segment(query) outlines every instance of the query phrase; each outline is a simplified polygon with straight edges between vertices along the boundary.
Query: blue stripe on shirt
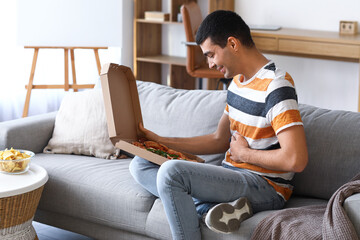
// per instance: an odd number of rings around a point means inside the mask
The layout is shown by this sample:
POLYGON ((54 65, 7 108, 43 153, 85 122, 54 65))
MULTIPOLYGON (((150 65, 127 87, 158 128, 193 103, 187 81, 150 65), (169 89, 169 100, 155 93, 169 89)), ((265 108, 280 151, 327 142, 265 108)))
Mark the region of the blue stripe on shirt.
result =
POLYGON ((273 107, 277 104, 285 100, 287 100, 292 99, 297 101, 297 97, 295 89, 292 87, 284 86, 286 87, 281 87, 273 91, 266 97, 265 102, 266 102, 265 113, 266 113, 273 107))
POLYGON ((227 101, 228 105, 240 111, 253 116, 265 117, 267 113, 272 107, 281 102, 285 100, 293 99, 297 101, 297 97, 296 92, 294 88, 285 86, 286 87, 281 87, 271 92, 265 99, 266 103, 258 102, 253 101, 240 96, 228 90, 227 97, 227 101))
POLYGON ((265 103, 257 102, 247 99, 233 93, 234 92, 228 91, 227 96, 227 101, 228 105, 242 112, 246 113, 250 115, 266 117, 263 115, 263 111, 265 107, 265 103))

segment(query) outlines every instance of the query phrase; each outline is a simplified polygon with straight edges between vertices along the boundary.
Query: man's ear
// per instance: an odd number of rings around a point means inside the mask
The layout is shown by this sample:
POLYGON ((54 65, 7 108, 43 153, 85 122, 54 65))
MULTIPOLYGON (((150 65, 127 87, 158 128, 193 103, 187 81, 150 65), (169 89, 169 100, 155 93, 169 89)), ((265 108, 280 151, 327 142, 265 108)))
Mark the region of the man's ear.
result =
POLYGON ((227 42, 228 46, 232 49, 237 52, 239 47, 240 42, 237 38, 233 37, 228 37, 227 42))

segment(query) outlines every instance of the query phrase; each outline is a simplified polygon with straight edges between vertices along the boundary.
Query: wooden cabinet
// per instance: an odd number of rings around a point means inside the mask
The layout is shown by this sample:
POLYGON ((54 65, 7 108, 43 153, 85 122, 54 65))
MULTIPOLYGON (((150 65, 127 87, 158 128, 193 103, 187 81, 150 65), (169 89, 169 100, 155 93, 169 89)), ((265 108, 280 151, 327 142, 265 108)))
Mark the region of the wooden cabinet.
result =
MULTIPOLYGON (((320 31, 296 29, 287 28, 283 28, 278 31, 252 31, 252 37, 258 49, 264 53, 268 53, 285 55, 307 57, 326 59, 360 62, 360 34, 352 35, 341 35, 337 32, 320 31)), ((359 73, 358 110, 360 113, 360 75, 359 73)))
POLYGON ((327 59, 348 60, 358 62, 360 58, 360 35, 341 35, 337 32, 318 31, 286 28, 282 28, 281 30, 275 31, 260 31, 252 30, 252 37, 258 49, 266 53, 270 53, 299 56, 316 57, 327 59))
MULTIPOLYGON (((176 88, 187 89, 195 89, 195 79, 187 74, 186 69, 186 58, 174 56, 164 55, 162 52, 162 26, 165 24, 177 24, 181 25, 183 24, 177 21, 177 15, 182 4, 192 0, 134 0, 134 72, 136 79, 147 81, 161 83, 162 67, 166 65, 169 66, 169 73, 170 77, 169 85, 176 88), (145 11, 162 11, 162 7, 163 1, 168 1, 170 8, 170 21, 163 22, 144 19, 145 11)), ((234 10, 234 0, 206 0, 208 3, 208 13, 218 9, 223 9, 234 10)))

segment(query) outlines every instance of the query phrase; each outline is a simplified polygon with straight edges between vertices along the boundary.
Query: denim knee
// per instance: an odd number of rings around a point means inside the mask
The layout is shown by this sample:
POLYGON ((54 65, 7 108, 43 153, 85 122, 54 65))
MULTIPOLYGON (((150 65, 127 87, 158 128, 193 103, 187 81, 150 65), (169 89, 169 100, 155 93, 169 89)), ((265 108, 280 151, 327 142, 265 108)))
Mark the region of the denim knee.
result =
POLYGON ((173 160, 171 161, 167 161, 162 164, 158 172, 157 179, 157 186, 160 196, 162 192, 170 187, 176 187, 185 188, 184 183, 182 167, 184 161, 173 160))

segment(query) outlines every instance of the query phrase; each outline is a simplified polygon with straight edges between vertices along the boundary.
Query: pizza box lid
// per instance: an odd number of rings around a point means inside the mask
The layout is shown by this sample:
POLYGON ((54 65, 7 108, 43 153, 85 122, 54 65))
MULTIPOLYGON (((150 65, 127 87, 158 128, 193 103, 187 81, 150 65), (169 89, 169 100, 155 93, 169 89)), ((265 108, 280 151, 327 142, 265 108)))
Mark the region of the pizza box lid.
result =
MULTIPOLYGON (((131 144, 139 139, 145 137, 139 128, 139 123, 143 123, 139 98, 137 88, 136 81, 132 71, 129 67, 112 63, 107 63, 102 68, 100 76, 106 114, 109 136, 115 147, 148 160, 156 164, 160 165, 169 159, 131 144)), ((195 160, 199 162, 204 162, 204 160, 194 155, 182 152, 186 156, 191 159, 195 160)))

